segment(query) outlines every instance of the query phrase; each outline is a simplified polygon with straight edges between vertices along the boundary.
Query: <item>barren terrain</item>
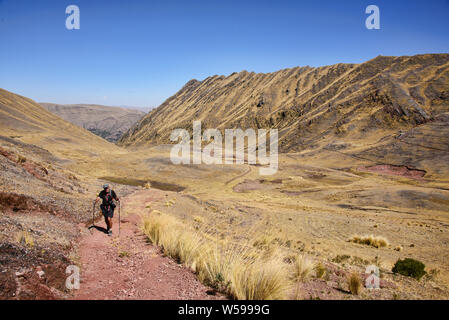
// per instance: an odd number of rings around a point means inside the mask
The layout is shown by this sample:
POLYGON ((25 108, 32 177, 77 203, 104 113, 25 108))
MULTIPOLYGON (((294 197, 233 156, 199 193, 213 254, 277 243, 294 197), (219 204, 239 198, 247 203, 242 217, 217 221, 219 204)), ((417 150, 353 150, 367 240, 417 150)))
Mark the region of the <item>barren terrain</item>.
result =
MULTIPOLYGON (((0 89, 0 299, 192 299, 213 299, 225 297, 198 281, 195 267, 171 259, 165 247, 149 243, 150 236, 142 232, 142 219, 159 215, 172 217, 186 230, 191 230, 212 241, 274 249, 282 255, 280 269, 290 268, 298 256, 307 257, 316 267, 287 293, 288 299, 449 299, 449 148, 448 55, 422 55, 411 57, 379 57, 363 64, 289 69, 270 74, 235 73, 228 77, 216 76, 200 82, 193 81, 130 129, 117 146, 52 114, 30 99, 0 89), (171 145, 165 144, 173 127, 190 129, 195 119, 203 120, 203 127, 278 128, 280 133, 279 169, 273 176, 259 176, 260 165, 174 165, 170 160, 171 145), (104 182, 109 182, 123 200, 122 233, 117 238, 117 212, 112 239, 91 226, 92 202, 104 182), (381 269, 381 289, 351 294, 347 281, 348 275, 355 272, 363 279, 365 267, 375 265, 381 269), (419 280, 392 273, 396 260, 405 258, 417 259, 425 264, 426 275, 419 280), (65 287, 65 267, 71 264, 80 265, 82 272, 82 290, 70 293, 65 287), (362 237, 381 238, 386 244, 378 247, 353 240, 362 237)), ((103 226, 100 218, 95 225, 103 226)))

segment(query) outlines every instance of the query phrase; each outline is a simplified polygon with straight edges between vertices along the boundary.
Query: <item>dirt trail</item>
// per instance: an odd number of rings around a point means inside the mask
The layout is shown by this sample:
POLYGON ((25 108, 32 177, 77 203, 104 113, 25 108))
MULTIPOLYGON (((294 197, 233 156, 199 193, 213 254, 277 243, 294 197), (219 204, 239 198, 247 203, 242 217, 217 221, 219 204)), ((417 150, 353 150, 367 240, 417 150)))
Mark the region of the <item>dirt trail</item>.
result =
POLYGON ((213 295, 213 291, 200 283, 192 272, 169 258, 161 255, 159 248, 148 244, 145 237, 139 229, 141 221, 140 213, 144 212, 146 205, 156 200, 164 198, 167 192, 156 190, 139 190, 121 199, 122 201, 121 229, 120 238, 118 234, 118 209, 114 214, 113 236, 109 237, 98 228, 105 228, 104 221, 96 222, 97 228, 92 228, 88 232, 83 224, 84 235, 80 244, 79 252, 81 267, 81 276, 80 289, 76 291, 74 298, 79 299, 199 299, 218 299, 221 295, 213 295))
POLYGON ((247 170, 241 174, 240 174, 225 182, 225 185, 227 185, 232 182, 236 180, 237 179, 241 178, 245 176, 251 172, 251 166, 248 166, 247 170))

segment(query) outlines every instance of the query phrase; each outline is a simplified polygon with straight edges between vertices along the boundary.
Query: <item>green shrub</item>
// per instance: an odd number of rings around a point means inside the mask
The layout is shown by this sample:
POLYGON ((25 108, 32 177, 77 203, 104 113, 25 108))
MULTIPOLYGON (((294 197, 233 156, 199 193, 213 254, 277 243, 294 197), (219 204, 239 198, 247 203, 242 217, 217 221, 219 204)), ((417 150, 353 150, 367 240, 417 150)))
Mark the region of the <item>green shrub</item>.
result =
POLYGON ((418 280, 427 273, 426 272, 425 270, 424 272, 425 266, 422 262, 409 258, 405 258, 407 259, 401 260, 399 259, 395 264, 392 270, 393 273, 398 273, 405 276, 409 276, 414 278, 418 280))

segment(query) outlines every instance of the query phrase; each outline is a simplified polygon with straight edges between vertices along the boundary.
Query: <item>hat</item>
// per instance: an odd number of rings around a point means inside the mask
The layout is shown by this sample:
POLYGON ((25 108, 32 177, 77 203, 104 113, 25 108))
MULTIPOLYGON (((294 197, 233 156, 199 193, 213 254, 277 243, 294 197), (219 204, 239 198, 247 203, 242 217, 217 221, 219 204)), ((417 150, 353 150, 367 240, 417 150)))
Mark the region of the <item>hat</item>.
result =
POLYGON ((109 187, 109 184, 104 184, 103 187, 103 189, 105 189, 109 187))

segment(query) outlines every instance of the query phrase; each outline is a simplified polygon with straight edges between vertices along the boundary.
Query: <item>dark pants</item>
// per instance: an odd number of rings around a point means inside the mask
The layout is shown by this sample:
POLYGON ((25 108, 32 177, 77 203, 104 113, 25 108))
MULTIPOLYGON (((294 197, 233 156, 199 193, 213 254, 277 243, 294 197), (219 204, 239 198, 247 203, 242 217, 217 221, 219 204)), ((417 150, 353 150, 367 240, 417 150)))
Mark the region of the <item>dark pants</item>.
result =
POLYGON ((103 203, 100 207, 105 218, 107 218, 105 217, 113 218, 114 211, 114 207, 112 206, 104 206, 103 203))

